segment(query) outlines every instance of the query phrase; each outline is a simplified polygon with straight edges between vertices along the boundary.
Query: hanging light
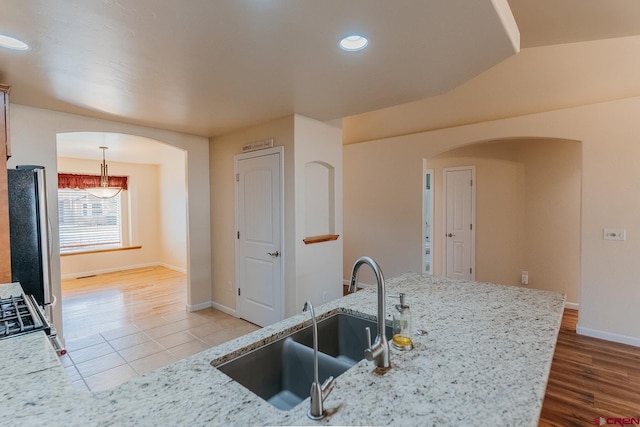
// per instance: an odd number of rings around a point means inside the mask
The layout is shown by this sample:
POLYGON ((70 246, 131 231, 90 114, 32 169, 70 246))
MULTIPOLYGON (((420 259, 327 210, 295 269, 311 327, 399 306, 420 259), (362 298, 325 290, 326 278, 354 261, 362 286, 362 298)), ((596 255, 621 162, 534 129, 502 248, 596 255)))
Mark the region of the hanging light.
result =
POLYGON ((92 187, 86 188, 87 192, 92 195, 99 198, 110 198, 114 197, 119 194, 122 189, 121 187, 110 187, 108 177, 108 167, 106 163, 105 155, 105 151, 109 147, 103 146, 99 147, 103 152, 103 160, 101 166, 101 172, 100 187, 92 187))

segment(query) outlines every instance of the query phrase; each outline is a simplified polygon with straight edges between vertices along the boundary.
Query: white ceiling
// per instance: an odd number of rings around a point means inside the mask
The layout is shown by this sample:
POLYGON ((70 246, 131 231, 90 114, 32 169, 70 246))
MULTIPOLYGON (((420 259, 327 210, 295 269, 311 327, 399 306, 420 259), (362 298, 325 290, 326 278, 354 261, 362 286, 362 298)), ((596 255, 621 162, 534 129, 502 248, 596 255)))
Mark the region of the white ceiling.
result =
POLYGON ((164 164, 173 162, 182 152, 184 157, 184 150, 147 138, 128 134, 97 132, 70 132, 57 134, 57 157, 64 157, 86 159, 95 159, 98 165, 102 159, 102 151, 99 147, 104 146, 109 148, 104 152, 107 163, 117 162, 151 164, 164 164))
MULTIPOLYGON (((117 0, 53 2, 49 0, 0 0, 0 32, 14 34, 32 45, 28 52, 12 52, 0 48, 0 82, 12 85, 12 102, 21 104, 208 136, 212 136, 296 112, 321 120, 330 120, 435 96, 458 86, 516 52, 518 36, 505 0, 468 1, 384 0, 162 0, 117 0), (340 36, 359 31, 370 37, 370 49, 356 54, 342 52, 335 47, 340 36)), ((520 31, 522 48, 619 37, 640 34, 640 2, 627 0, 507 0, 520 31)), ((133 147, 133 140, 118 135, 107 157, 117 161, 119 147, 133 147)), ((101 136, 95 135, 90 150, 100 159, 101 136)), ((147 162, 152 154, 140 152, 135 161, 147 162)), ((67 143, 78 146, 82 142, 70 137, 67 143)))
POLYGON ((519 47, 518 30, 505 0, 478 1, 458 0, 436 1, 414 0, 174 0, 28 1, 0 0, 0 32, 17 36, 33 47, 27 52, 0 51, 0 81, 12 86, 11 102, 209 136, 296 113, 324 121, 424 98, 447 91, 516 53, 519 47), (358 32, 370 38, 369 48, 359 53, 343 52, 336 46, 341 37, 358 32))

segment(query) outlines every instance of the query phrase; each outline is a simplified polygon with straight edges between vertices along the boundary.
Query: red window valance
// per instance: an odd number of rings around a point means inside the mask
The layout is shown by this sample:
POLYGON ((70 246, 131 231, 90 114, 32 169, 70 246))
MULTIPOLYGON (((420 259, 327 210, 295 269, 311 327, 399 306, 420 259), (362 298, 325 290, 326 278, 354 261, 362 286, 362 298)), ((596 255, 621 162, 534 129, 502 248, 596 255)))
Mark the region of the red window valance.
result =
MULTIPOLYGON (((100 175, 79 174, 65 173, 58 173, 58 189, 84 189, 94 187, 99 187, 101 184, 101 179, 100 175)), ((108 176, 108 185, 111 187, 120 187, 124 190, 127 190, 127 186, 128 176, 108 176)))

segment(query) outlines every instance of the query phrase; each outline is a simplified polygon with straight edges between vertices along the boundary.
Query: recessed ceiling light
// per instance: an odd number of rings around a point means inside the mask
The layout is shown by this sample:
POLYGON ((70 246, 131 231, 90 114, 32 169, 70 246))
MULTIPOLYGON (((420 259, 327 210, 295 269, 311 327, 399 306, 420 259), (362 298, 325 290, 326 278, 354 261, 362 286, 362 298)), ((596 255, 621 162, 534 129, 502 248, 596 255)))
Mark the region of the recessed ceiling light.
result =
POLYGON ((20 40, 10 36, 2 34, 0 34, 0 47, 2 47, 14 50, 24 51, 29 49, 29 46, 24 42, 20 40))
POLYGON ((357 51, 362 50, 367 47, 368 43, 368 39, 363 36, 359 35, 351 35, 344 38, 340 40, 339 45, 342 50, 349 51, 357 51))

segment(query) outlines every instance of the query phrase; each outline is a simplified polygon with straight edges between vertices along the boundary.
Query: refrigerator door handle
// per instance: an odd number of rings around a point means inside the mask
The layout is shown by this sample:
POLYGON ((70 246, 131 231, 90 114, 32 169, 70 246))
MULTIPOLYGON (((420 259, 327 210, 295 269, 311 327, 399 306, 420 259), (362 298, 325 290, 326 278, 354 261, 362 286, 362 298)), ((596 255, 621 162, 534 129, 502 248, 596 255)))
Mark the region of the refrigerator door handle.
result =
POLYGON ((51 260, 53 255, 52 250, 53 241, 52 232, 52 228, 50 219, 47 216, 48 234, 48 254, 49 260, 51 260))
POLYGON ((48 214, 47 192, 46 179, 46 172, 44 168, 38 168, 34 170, 36 177, 38 192, 40 219, 39 217, 41 233, 46 233, 46 236, 40 236, 42 246, 46 245, 47 247, 41 249, 42 267, 43 293, 43 305, 51 304, 52 296, 51 276, 52 242, 51 223, 48 214))

